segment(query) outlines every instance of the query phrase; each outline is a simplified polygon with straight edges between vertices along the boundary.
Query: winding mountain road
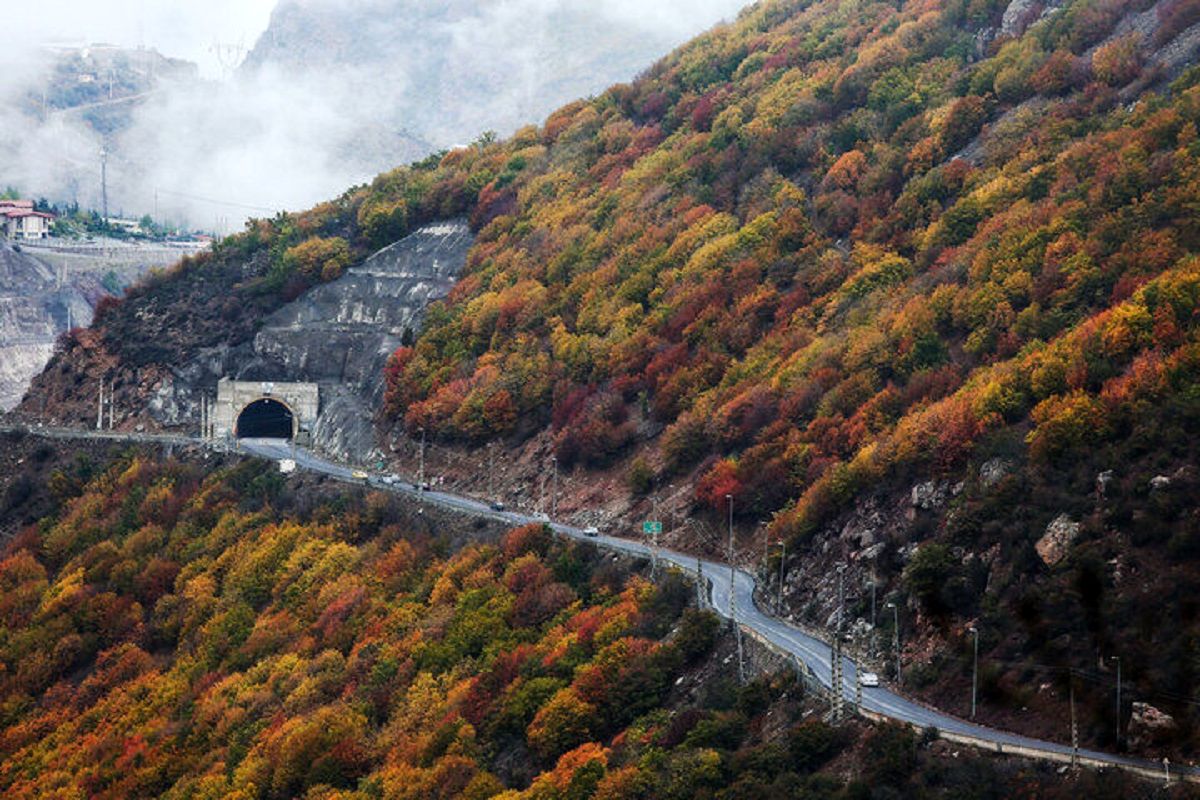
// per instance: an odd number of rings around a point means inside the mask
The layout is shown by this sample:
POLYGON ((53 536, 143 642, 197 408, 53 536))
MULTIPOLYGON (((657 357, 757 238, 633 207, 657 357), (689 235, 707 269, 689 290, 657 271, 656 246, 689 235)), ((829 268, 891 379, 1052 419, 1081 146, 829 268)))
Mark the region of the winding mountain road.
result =
MULTIPOLYGON (((242 439, 237 451, 273 460, 294 459, 297 467, 341 480, 393 492, 454 511, 489 518, 512 526, 544 521, 557 533, 636 557, 658 558, 692 574, 701 569, 708 585, 708 602, 719 615, 730 618, 730 583, 733 579, 736 623, 778 651, 799 660, 815 680, 827 691, 832 683, 832 656, 830 644, 759 610, 754 602, 755 578, 746 571, 664 548, 652 548, 646 543, 607 535, 588 535, 583 529, 513 511, 498 511, 480 500, 436 490, 421 491, 411 483, 387 485, 376 475, 365 480, 355 477, 356 471, 281 440, 242 439)), ((942 736, 998 752, 1067 763, 1076 758, 1078 763, 1096 767, 1120 767, 1152 778, 1200 782, 1200 771, 1196 767, 1171 765, 1086 749, 1075 750, 1069 745, 1018 735, 975 724, 924 706, 886 687, 862 688, 862 712, 924 728, 936 728, 942 736)), ((212 445, 204 440, 178 436, 84 431, 25 425, 0 424, 0 431, 16 431, 59 439, 109 439, 143 443, 212 445)), ((847 706, 853 707, 857 693, 857 665, 843 655, 843 680, 840 689, 847 706)))
MULTIPOLYGON (((865 712, 925 728, 935 728, 942 734, 1000 752, 1069 762, 1073 757, 1091 766, 1116 766, 1163 779, 1168 769, 1166 764, 1084 749, 1073 750, 1072 746, 1009 733, 975 724, 929 708, 883 686, 862 689, 862 707, 865 712)), ((718 614, 730 618, 729 587, 732 573, 736 622, 778 650, 800 660, 824 688, 829 689, 833 678, 831 645, 759 610, 754 601, 755 579, 750 573, 715 562, 663 548, 654 548, 653 556, 694 574, 700 566, 709 584, 709 603, 718 614)), ((298 467, 350 481, 390 490, 456 511, 492 518, 508 524, 519 525, 546 520, 518 512, 495 510, 480 500, 435 490, 420 491, 410 483, 387 486, 375 479, 355 480, 351 469, 328 461, 286 442, 267 440, 242 440, 241 447, 247 452, 270 459, 294 458, 298 467)), ((557 522, 547 522, 555 532, 633 556, 651 558, 651 547, 641 542, 605 535, 587 535, 583 529, 557 522)), ((843 655, 843 678, 841 691, 849 707, 855 702, 857 691, 857 664, 843 655)), ((1170 778, 1200 779, 1200 771, 1190 767, 1169 767, 1170 778)))

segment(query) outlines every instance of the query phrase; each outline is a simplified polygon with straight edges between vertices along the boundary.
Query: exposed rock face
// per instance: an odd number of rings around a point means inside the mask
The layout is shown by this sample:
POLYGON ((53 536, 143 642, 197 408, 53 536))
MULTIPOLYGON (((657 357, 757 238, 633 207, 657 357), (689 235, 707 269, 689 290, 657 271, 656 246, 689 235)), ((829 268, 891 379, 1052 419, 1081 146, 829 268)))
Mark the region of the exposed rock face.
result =
POLYGON ((980 467, 979 478, 982 485, 985 489, 990 489, 1000 482, 1011 471, 1011 464, 1004 459, 998 458, 993 458, 986 462, 980 467))
POLYGON ((1132 712, 1128 728, 1129 743, 1132 748, 1137 749, 1162 743, 1166 740, 1176 731, 1177 725, 1172 716, 1147 703, 1136 702, 1132 703, 1132 712))
POLYGON ((202 392, 211 396, 221 376, 246 381, 314 382, 321 386, 321 414, 312 435, 317 446, 332 455, 357 462, 371 456, 376 448, 373 420, 383 396, 383 370, 387 360, 408 333, 416 334, 428 304, 445 296, 453 286, 474 239, 465 220, 428 226, 374 255, 333 282, 318 287, 268 317, 251 345, 208 350, 163 381, 151 402, 152 413, 162 425, 185 425, 197 418, 197 408, 202 392))
MULTIPOLYGON (((68 284, 59 286, 58 277, 51 267, 23 252, 18 252, 8 245, 0 242, 0 411, 11 409, 20 401, 33 377, 41 371, 51 356, 57 336, 67 329, 68 315, 74 325, 88 325, 92 317, 92 304, 79 286, 68 284)), ((100 291, 97 282, 92 291, 100 291)))
POLYGON ((943 508, 951 498, 961 493, 964 487, 962 483, 953 484, 944 481, 930 481, 914 486, 911 491, 911 504, 914 508, 926 511, 934 511, 943 508))
POLYGON ((1078 537, 1080 529, 1080 524, 1072 520, 1065 514, 1061 514, 1048 525, 1045 535, 1036 543, 1035 548, 1039 556, 1047 566, 1055 566, 1063 560, 1078 537))

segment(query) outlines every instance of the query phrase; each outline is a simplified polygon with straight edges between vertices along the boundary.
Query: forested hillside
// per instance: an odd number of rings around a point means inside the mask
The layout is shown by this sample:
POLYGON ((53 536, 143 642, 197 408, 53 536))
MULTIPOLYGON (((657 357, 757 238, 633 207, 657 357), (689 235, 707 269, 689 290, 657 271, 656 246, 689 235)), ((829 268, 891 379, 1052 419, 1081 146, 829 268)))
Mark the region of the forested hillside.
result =
MULTIPOLYGON (((59 359, 59 374, 110 358, 127 369, 171 362, 212 338, 252 334, 257 310, 283 301, 427 220, 469 213, 479 237, 462 280, 416 341, 391 359, 386 415, 405 427, 468 446, 499 439, 518 449, 532 431, 548 438, 566 469, 628 468, 631 497, 668 482, 693 484, 696 514, 724 515, 727 494, 744 529, 770 519, 770 537, 786 539, 794 568, 822 579, 844 558, 903 607, 915 690, 961 696, 969 623, 983 628, 985 713, 1060 736, 1069 670, 1087 672, 1085 738, 1113 747, 1112 656, 1121 653, 1135 697, 1171 709, 1177 718, 1162 740, 1137 746, 1195 748, 1200 519, 1195 492, 1200 403, 1200 71, 1195 66, 1200 8, 1193 0, 1076 0, 1059 5, 956 0, 893 3, 774 0, 675 52, 637 81, 567 107, 503 143, 485 141, 386 175, 306 214, 260 222, 207 257, 153 282, 102 315, 97 349, 59 359), (231 272, 237 275, 194 308, 187 300, 190 284, 231 272), (171 324, 148 346, 136 333, 148 320, 171 324)), ((795 609, 823 624, 829 603, 793 590, 795 609)))
POLYGON ((1001 787, 1020 784, 1044 798, 1149 796, 1152 789, 1117 774, 1064 779, 1049 766, 987 761, 898 728, 823 723, 787 670, 738 685, 716 618, 688 607, 695 591, 680 575, 656 583, 588 546, 556 541, 539 525, 453 550, 468 532, 465 522, 427 519, 381 495, 285 482, 269 464, 161 460, 147 453, 104 457, 68 456, 28 440, 5 438, 5 449, 27 465, 5 474, 0 510, 36 510, 37 522, 21 529, 0 551, 0 794, 7 798, 258 798, 582 800, 586 798, 909 797, 1005 797, 1001 787))

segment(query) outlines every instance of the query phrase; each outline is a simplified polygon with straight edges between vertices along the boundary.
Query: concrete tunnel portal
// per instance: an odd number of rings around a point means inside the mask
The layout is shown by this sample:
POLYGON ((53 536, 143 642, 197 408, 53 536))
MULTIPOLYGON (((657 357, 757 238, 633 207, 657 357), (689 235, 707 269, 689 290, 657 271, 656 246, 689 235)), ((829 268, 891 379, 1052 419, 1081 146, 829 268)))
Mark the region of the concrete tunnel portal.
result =
POLYGON ((235 427, 235 438, 278 439, 294 439, 296 432, 296 419, 291 409, 284 403, 271 398, 261 398, 245 406, 239 414, 235 427))
POLYGON ((216 402, 205 401, 201 414, 203 434, 208 439, 237 439, 254 438, 294 440, 303 445, 308 444, 318 419, 320 407, 318 385, 311 383, 288 383, 265 381, 244 382, 222 379, 218 384, 216 402))

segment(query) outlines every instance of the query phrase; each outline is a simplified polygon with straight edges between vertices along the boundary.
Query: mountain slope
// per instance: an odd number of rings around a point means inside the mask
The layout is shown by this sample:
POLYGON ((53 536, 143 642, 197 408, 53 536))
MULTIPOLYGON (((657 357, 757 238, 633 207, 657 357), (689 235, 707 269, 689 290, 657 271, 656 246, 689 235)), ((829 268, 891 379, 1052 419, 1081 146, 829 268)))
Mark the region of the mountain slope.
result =
POLYGON ((539 525, 509 531, 463 530, 461 518, 414 512, 392 498, 301 477, 282 478, 263 462, 235 463, 187 452, 177 461, 93 443, 58 452, 43 441, 6 435, 0 455, 0 514, 24 522, 0 553, 0 788, 8 799, 67 794, 101 798, 338 798, 345 800, 629 798, 868 797, 880 785, 909 797, 1004 797, 1004 787, 1019 785, 1039 797, 1150 798, 1159 790, 1119 774, 1059 775, 1052 766, 973 755, 900 727, 825 723, 789 670, 748 644, 751 681, 739 686, 728 667, 737 650, 714 616, 687 607, 695 591, 676 573, 651 584, 632 567, 582 543, 564 542, 539 525))
MULTIPOLYGON (((766 2, 674 53, 636 82, 571 105, 503 143, 482 142, 389 174, 305 215, 259 223, 214 255, 153 285, 100 320, 105 356, 138 367, 137 320, 222 262, 238 272, 227 297, 277 303, 281 285, 302 289, 320 279, 292 249, 336 235, 358 258, 427 221, 468 213, 479 235, 462 278, 446 302, 433 308, 414 346, 397 351, 388 369, 390 419, 465 447, 501 438, 531 459, 550 446, 564 468, 628 473, 619 511, 632 519, 650 511, 645 492, 669 483, 688 486, 694 526, 674 532, 679 546, 713 547, 704 531, 725 522, 728 495, 745 542, 770 518, 769 537, 787 539, 794 609, 820 625, 832 620, 834 564, 850 562, 851 612, 870 623, 868 581, 898 607, 912 688, 939 702, 965 697, 969 624, 981 631, 985 718, 1059 736, 1071 680, 1085 709, 1084 740, 1148 752, 1164 747, 1195 751, 1195 641, 1200 641, 1196 432, 1200 427, 1200 141, 1200 71, 1192 67, 1200 41, 1194 2, 1084 0, 1038 9, 1023 2, 862 2, 766 2), (1129 728, 1133 698, 1171 710, 1175 726, 1156 738, 1129 728), (1113 655, 1120 655, 1130 689, 1113 725, 1113 655)), ((254 330, 253 306, 233 303, 223 332, 254 330)), ((860 644, 881 657, 889 641, 875 629, 860 644)), ((175 305, 180 323, 212 326, 196 311, 175 305)), ((190 354, 166 339, 159 363, 190 354)))

